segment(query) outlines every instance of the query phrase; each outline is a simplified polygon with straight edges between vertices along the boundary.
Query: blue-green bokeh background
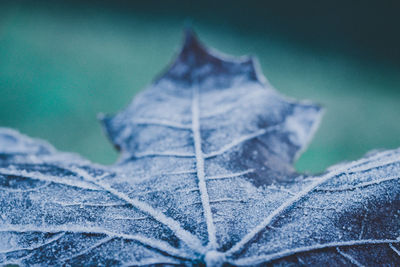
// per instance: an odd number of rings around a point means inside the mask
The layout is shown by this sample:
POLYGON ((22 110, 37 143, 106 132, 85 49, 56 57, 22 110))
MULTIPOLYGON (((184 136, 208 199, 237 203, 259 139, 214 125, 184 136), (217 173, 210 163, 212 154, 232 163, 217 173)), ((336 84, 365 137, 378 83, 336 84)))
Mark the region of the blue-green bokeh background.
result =
POLYGON ((322 3, 318 1, 283 1, 276 3, 265 1, 223 1, 219 2, 157 1, 136 2, 124 1, 102 2, 28 1, 1 1, 0 6, 0 126, 15 128, 28 135, 45 139, 61 150, 77 152, 93 161, 108 164, 116 160, 117 154, 102 132, 95 116, 100 112, 115 113, 129 103, 131 98, 167 66, 180 46, 183 26, 189 19, 203 42, 224 52, 235 55, 253 54, 257 56, 266 77, 283 94, 299 99, 310 99, 325 106, 326 112, 323 121, 310 146, 296 164, 297 168, 304 171, 318 172, 339 161, 356 159, 371 149, 400 147, 400 68, 399 5, 394 1, 334 1, 322 3))

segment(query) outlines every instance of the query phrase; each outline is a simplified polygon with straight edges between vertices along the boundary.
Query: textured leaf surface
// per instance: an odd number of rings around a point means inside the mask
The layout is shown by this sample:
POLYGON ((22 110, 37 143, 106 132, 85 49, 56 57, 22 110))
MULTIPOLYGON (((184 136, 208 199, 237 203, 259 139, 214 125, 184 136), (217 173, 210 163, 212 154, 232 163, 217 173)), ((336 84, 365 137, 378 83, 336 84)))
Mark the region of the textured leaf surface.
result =
POLYGON ((134 99, 130 106, 115 116, 104 116, 102 120, 110 139, 121 152, 120 162, 112 166, 100 166, 72 154, 58 152, 46 143, 26 137, 10 129, 0 129, 0 264, 41 265, 202 265, 289 265, 373 265, 382 264, 396 267, 400 262, 400 149, 371 154, 358 161, 334 166, 321 176, 306 177, 295 172, 292 164, 311 138, 321 115, 321 108, 311 103, 294 101, 281 96, 268 84, 259 72, 255 61, 250 58, 232 59, 204 48, 188 31, 183 47, 176 60, 161 77, 134 99))

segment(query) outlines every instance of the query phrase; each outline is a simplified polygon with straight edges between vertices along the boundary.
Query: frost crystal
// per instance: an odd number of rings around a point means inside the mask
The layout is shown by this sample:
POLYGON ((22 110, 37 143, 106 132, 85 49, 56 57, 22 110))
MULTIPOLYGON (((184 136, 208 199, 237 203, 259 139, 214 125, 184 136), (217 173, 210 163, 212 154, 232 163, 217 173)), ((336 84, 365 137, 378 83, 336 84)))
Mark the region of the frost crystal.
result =
POLYGON ((395 266, 400 264, 400 149, 371 154, 360 160, 334 167, 321 176, 305 177, 296 173, 291 165, 309 142, 321 116, 321 108, 311 103, 294 101, 281 96, 268 84, 252 58, 233 59, 205 48, 197 40, 192 32, 187 31, 183 47, 176 60, 165 73, 148 88, 135 98, 131 105, 119 114, 101 118, 111 140, 121 151, 121 160, 113 166, 101 166, 71 154, 59 152, 46 143, 26 137, 12 130, 0 129, 0 264, 39 265, 125 265, 131 266, 160 265, 252 266, 257 265, 344 265, 371 266, 380 265, 395 266))

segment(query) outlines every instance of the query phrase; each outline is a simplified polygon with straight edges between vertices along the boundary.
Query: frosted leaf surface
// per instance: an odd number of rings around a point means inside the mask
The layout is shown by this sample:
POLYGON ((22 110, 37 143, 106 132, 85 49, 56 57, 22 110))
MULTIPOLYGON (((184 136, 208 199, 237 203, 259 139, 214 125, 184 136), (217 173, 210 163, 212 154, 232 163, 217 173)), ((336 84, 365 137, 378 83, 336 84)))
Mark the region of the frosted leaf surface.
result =
POLYGON ((321 116, 321 108, 311 103, 294 101, 281 96, 264 80, 253 58, 233 59, 203 47, 189 30, 186 35, 183 47, 177 58, 164 74, 133 100, 127 108, 115 116, 104 116, 102 120, 109 137, 122 154, 120 161, 113 166, 100 166, 72 154, 59 152, 43 141, 35 140, 8 129, 0 129, 0 263, 26 265, 188 265, 287 265, 370 265, 385 264, 395 267, 400 261, 400 149, 370 154, 361 160, 332 167, 325 174, 315 177, 306 177, 295 172, 292 164, 310 140, 321 116))

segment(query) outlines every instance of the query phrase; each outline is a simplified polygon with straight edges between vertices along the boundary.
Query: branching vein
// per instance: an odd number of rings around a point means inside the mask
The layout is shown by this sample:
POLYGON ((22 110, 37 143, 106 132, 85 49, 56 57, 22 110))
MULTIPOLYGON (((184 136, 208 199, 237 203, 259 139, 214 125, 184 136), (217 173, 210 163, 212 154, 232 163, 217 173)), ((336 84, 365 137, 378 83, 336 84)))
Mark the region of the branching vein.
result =
POLYGON ((36 245, 36 246, 20 248, 6 250, 0 251, 0 253, 8 253, 20 251, 25 250, 32 251, 43 247, 54 242, 55 242, 60 239, 65 235, 65 232, 61 232, 61 233, 56 234, 52 237, 47 240, 44 243, 36 245))
POLYGON ((280 259, 300 253, 309 252, 322 249, 329 248, 341 247, 354 246, 366 245, 377 244, 383 244, 400 243, 400 240, 394 240, 384 239, 380 240, 370 239, 365 239, 363 240, 355 240, 340 242, 334 242, 309 246, 299 247, 298 248, 282 250, 282 251, 261 256, 251 257, 239 259, 235 261, 232 261, 233 264, 238 265, 248 265, 248 266, 260 264, 280 259))
POLYGON ((141 235, 133 234, 116 233, 100 228, 96 227, 56 226, 43 226, 39 227, 30 225, 25 225, 20 228, 15 225, 10 225, 0 230, 0 232, 5 232, 26 233, 30 232, 51 233, 58 233, 63 232, 67 233, 90 234, 98 234, 107 236, 111 238, 123 238, 121 239, 136 241, 144 245, 155 249, 163 252, 169 255, 178 257, 183 258, 189 258, 190 256, 186 254, 186 253, 171 246, 166 242, 150 238, 141 235))
POLYGON ((133 155, 134 158, 154 157, 156 156, 165 157, 187 157, 194 158, 195 156, 194 154, 190 153, 183 152, 169 151, 149 151, 145 152, 138 152, 133 155))
POLYGON ((131 198, 125 194, 113 188, 109 185, 100 183, 93 178, 84 171, 80 169, 73 170, 88 181, 92 182, 118 198, 130 204, 141 211, 150 215, 154 219, 172 230, 178 238, 179 238, 195 251, 202 252, 203 248, 200 240, 189 232, 182 228, 180 224, 172 218, 168 217, 163 213, 155 209, 146 203, 135 198, 131 198))
POLYGON ((214 176, 210 176, 206 177, 206 180, 213 180, 224 179, 228 179, 242 176, 247 174, 252 173, 256 170, 253 169, 251 169, 244 171, 235 173, 227 174, 218 175, 214 176))
MULTIPOLYGON (((371 160, 371 158, 367 158, 341 166, 338 170, 330 172, 323 176, 319 179, 317 179, 308 186, 287 201, 285 202, 268 216, 257 226, 247 234, 237 243, 229 250, 225 253, 228 255, 231 255, 243 249, 247 243, 248 243, 267 227, 267 226, 283 212, 289 208, 305 196, 314 190, 314 189, 327 181, 349 169, 352 165, 361 163, 366 162, 371 160)), ((374 166, 377 167, 381 166, 390 162, 395 162, 399 160, 392 158, 388 160, 382 161, 378 160, 387 154, 392 152, 390 151, 382 154, 375 155, 374 158, 377 160, 364 166, 365 169, 370 168, 374 166)))
POLYGON ((360 263, 350 255, 341 251, 339 247, 337 247, 336 250, 339 254, 348 260, 353 264, 359 267, 364 267, 364 265, 360 263))
POLYGON ((362 183, 352 186, 335 188, 319 188, 315 190, 318 191, 331 192, 342 191, 349 191, 354 190, 358 188, 361 188, 373 185, 376 185, 387 181, 398 180, 400 179, 399 175, 394 177, 389 177, 380 179, 373 181, 366 182, 362 183))
POLYGON ((399 256, 400 256, 400 249, 399 251, 396 247, 395 248, 391 242, 389 245, 392 250, 399 256))
POLYGON ((191 130, 191 125, 188 125, 175 122, 166 120, 152 119, 135 119, 131 122, 134 124, 141 125, 151 125, 164 126, 179 129, 191 130))
POLYGON ((113 207, 124 206, 128 205, 124 202, 125 203, 94 203, 76 202, 66 202, 52 201, 51 203, 57 204, 65 207, 76 206, 95 207, 113 207))
POLYGON ((46 174, 46 175, 43 174, 39 172, 34 171, 18 170, 11 170, 3 168, 0 168, 0 173, 4 175, 9 175, 27 178, 30 179, 64 185, 86 190, 99 190, 99 187, 82 181, 70 181, 66 178, 68 177, 62 178, 46 174))
POLYGON ((214 152, 209 153, 204 155, 204 158, 208 159, 222 154, 228 151, 234 147, 240 144, 257 137, 262 135, 273 129, 277 128, 277 126, 275 127, 273 126, 271 127, 259 130, 251 134, 245 135, 239 138, 224 146, 220 149, 214 152))

